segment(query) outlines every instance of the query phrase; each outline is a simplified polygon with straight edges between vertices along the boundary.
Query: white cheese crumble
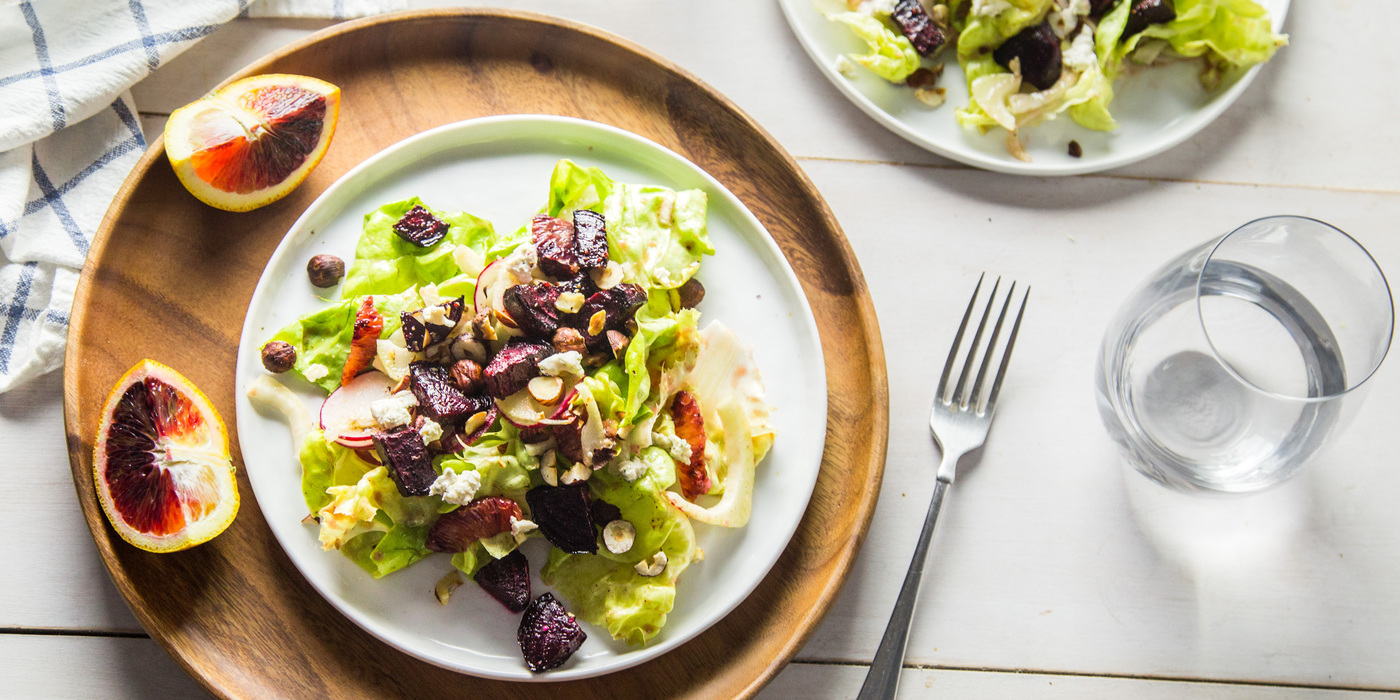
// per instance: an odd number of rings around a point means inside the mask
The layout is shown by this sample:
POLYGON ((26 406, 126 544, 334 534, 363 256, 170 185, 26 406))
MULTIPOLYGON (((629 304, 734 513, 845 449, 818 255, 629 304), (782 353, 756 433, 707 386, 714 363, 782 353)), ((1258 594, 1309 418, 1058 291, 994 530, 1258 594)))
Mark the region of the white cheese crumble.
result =
POLYGON ((1010 10, 1012 6, 1008 0, 973 0, 971 13, 978 16, 989 17, 994 16, 1006 10, 1010 10))
POLYGON ((420 299, 423 301, 425 306, 432 306, 442 303, 443 300, 435 284, 430 282, 420 287, 418 291, 420 299))
POLYGON ((465 505, 473 499, 480 486, 480 476, 475 470, 465 470, 459 474, 450 467, 446 467, 443 472, 429 487, 429 494, 441 497, 444 502, 459 505, 465 505))
POLYGON ((451 328, 457 324, 448 316, 447 309, 439 304, 422 308, 422 315, 423 321, 427 324, 451 328))
POLYGON ((681 464, 689 464, 693 456, 693 451, 689 443, 685 440, 655 431, 652 435, 652 443, 657 446, 667 451, 670 456, 677 462, 681 464))
POLYGON ((1071 68, 1080 71, 1090 70, 1097 65, 1097 56, 1095 50, 1095 42, 1093 28, 1086 25, 1076 37, 1069 48, 1063 52, 1063 64, 1071 68))
POLYGON ((440 425, 431 418, 424 417, 423 425, 418 429, 426 443, 431 443, 440 439, 443 435, 443 431, 440 425))
POLYGON ((538 366, 540 373, 546 376, 557 377, 572 376, 581 377, 585 374, 581 364, 582 357, 579 352, 573 350, 551 355, 539 361, 538 366))
POLYGON ((838 54, 834 61, 834 67, 840 75, 849 79, 854 77, 855 71, 855 65, 843 54, 838 54))
POLYGON ((611 468, 613 473, 629 482, 635 481, 648 472, 648 465, 644 462, 632 456, 627 457, 613 462, 611 468))
POLYGON ((1088 15, 1091 10, 1089 0, 1058 0, 1058 9, 1053 10, 1047 18, 1055 35, 1061 39, 1069 35, 1080 23, 1080 18, 1088 15))
POLYGON ((315 382, 323 378, 329 374, 329 370, 323 365, 316 363, 311 363, 303 370, 302 374, 308 381, 315 382))
POLYGON ((896 0, 864 0, 857 6, 857 11, 863 14, 874 16, 887 16, 893 13, 896 4, 896 0))
POLYGON ((523 543, 528 533, 537 529, 537 524, 529 520, 515 518, 511 516, 511 533, 518 543, 523 543))
POLYGON ((532 277, 532 271, 538 263, 537 251, 532 243, 526 242, 519 245, 504 259, 503 263, 509 276, 518 284, 530 283, 532 277))
POLYGON ((371 413, 375 420, 381 427, 386 429, 408 424, 412 419, 409 409, 418 405, 417 399, 411 392, 401 391, 386 398, 377 400, 371 403, 370 408, 371 413))

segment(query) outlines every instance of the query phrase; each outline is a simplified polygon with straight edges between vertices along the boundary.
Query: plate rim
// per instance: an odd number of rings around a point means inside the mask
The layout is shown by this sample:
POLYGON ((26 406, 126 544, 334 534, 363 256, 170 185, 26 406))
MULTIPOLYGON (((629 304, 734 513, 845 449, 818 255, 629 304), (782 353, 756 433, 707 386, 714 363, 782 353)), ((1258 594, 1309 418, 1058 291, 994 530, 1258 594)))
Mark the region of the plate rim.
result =
MULTIPOLYGON (((818 53, 817 41, 804 31, 795 13, 800 11, 798 5, 804 3, 811 5, 811 0, 777 0, 790 31, 796 38, 811 62, 846 99, 886 129, 923 149, 967 166, 998 173, 1028 176, 1067 176, 1097 173, 1145 161, 1177 146, 1199 134, 1235 103, 1268 63, 1257 64, 1223 93, 1215 96, 1206 107, 1187 113, 1196 115, 1193 125, 1140 151, 1080 163, 1062 164, 1027 163, 1009 157, 1005 160, 972 151, 964 152, 948 147, 920 133, 878 106, 858 90, 853 82, 842 76, 831 63, 818 53)), ((1282 5, 1273 21, 1273 31, 1279 32, 1286 21, 1292 0, 1275 0, 1282 5)))
MULTIPOLYGON (((884 346, 875 307, 857 257, 840 224, 808 174, 778 140, 724 94, 682 67, 633 41, 577 21, 536 12, 496 8, 460 7, 408 10, 344 22, 316 32, 262 56, 222 80, 214 89, 263 71, 294 54, 381 25, 421 21, 518 22, 576 34, 612 45, 633 58, 699 90, 772 149, 771 157, 785 170, 784 174, 811 202, 814 214, 832 234, 829 240, 852 286, 844 298, 860 322, 854 333, 865 352, 862 381, 868 382, 870 423, 874 428, 855 446, 850 459, 867 467, 862 483, 868 494, 854 502, 849 533, 828 560, 830 573, 808 591, 812 603, 801 610, 765 664, 751 664, 737 673, 716 671, 703 682, 714 689, 726 689, 734 698, 750 698, 771 682, 813 635, 849 579, 869 531, 883 478, 888 450, 889 388, 884 346)), ((80 342, 87 323, 87 306, 75 304, 65 349, 63 377, 64 429, 77 499, 105 571, 139 623, 191 677, 217 698, 235 699, 239 687, 205 673, 206 659, 149 608, 116 551, 118 539, 95 500, 90 464, 91 440, 85 434, 80 398, 80 342)), ((93 238, 75 290, 75 301, 87 301, 93 295, 93 273, 112 239, 112 232, 144 179, 164 153, 163 136, 158 134, 118 189, 93 238)))
MULTIPOLYGON (((717 197, 727 198, 748 228, 758 234, 758 241, 779 264, 782 285, 796 293, 805 333, 814 340, 821 391, 819 395, 823 427, 819 440, 824 450, 826 423, 830 418, 827 408, 827 379, 820 335, 811 306, 795 273, 773 237, 741 199, 701 167, 675 151, 638 134, 605 123, 558 115, 528 114, 500 114, 451 122, 410 135, 365 158, 320 192, 291 225, 264 266, 248 304, 240 334, 234 379, 235 421, 240 424, 249 411, 255 411, 244 392, 253 362, 250 349, 257 346, 259 329, 251 311, 271 293, 268 269, 306 243, 302 234, 319 220, 323 223, 339 216, 339 209, 323 215, 336 199, 357 198, 356 189, 373 188, 399 174, 404 164, 390 170, 380 164, 427 141, 443 151, 469 148, 480 143, 456 143, 454 138, 497 127, 524 126, 524 131, 504 138, 539 145, 561 140, 547 130, 549 126, 565 125, 578 131, 561 135, 564 140, 581 132, 601 132, 663 157, 698 174, 717 197)), ((269 529, 302 577, 341 614, 384 643, 408 655, 455 672, 488 679, 527 682, 565 681, 603 676, 632 667, 672 651, 712 627, 747 599, 772 569, 790 543, 808 507, 821 468, 821 450, 809 478, 799 484, 803 502, 799 517, 783 525, 781 548, 728 604, 687 636, 676 636, 616 657, 615 661, 593 670, 569 669, 534 675, 521 668, 519 673, 499 673, 450 663, 445 657, 420 652, 400 643, 370 615, 337 596, 332 596, 318 581, 307 574, 277 528, 269 529)), ((256 496, 258 491, 244 450, 243 469, 256 496)), ((240 450, 246 440, 257 440, 257 436, 237 430, 240 450)), ((266 521, 272 517, 255 497, 266 521)))

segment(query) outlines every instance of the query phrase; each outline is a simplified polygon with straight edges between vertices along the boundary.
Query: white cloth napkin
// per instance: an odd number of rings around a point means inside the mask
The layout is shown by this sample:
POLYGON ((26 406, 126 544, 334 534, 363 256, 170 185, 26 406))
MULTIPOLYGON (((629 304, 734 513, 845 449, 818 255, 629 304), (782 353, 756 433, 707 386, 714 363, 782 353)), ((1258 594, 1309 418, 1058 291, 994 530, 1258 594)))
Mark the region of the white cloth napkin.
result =
POLYGON ((0 0, 0 392, 61 366, 74 290, 90 241, 114 195, 147 146, 129 91, 131 86, 206 35, 238 16, 348 18, 403 8, 404 0, 47 0, 0 0))

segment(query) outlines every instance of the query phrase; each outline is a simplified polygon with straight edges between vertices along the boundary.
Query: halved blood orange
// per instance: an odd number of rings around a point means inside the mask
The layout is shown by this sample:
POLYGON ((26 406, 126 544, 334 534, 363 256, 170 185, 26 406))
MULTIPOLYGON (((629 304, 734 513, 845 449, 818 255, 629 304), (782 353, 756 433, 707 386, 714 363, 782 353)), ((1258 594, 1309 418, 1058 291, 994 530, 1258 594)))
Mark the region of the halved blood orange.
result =
POLYGON ((225 530, 237 514, 239 499, 225 425, 205 395, 174 369, 146 359, 127 372, 110 392, 97 433, 94 451, 94 481, 101 504, 116 532, 132 545, 154 553, 182 550, 207 541, 225 530))
POLYGON ((338 119, 340 91, 336 86, 312 77, 283 74, 268 74, 241 79, 197 101, 176 110, 167 122, 164 134, 165 150, 179 179, 194 196, 211 206, 231 211, 248 211, 278 200, 297 187, 318 164, 330 144, 338 119))

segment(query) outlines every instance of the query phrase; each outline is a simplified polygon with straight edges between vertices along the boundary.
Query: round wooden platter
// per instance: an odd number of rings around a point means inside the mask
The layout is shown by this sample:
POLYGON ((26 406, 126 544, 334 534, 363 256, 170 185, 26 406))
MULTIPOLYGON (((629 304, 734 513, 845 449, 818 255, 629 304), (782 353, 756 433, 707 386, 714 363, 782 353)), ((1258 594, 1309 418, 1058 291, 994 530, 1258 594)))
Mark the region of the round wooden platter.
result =
MULTIPOLYGON (((195 201, 175 179, 157 139, 120 190, 92 245, 73 305, 64 384, 67 439, 77 495, 106 567, 142 625, 216 696, 228 698, 559 697, 740 698, 752 696, 779 672, 815 629, 842 587, 864 537, 880 486, 887 440, 887 379, 876 316, 856 259, 829 209, 804 173, 770 136, 726 99, 674 65, 620 38, 571 22, 527 13, 478 10, 408 12, 337 25, 261 60, 230 79, 271 72, 313 75, 343 87, 338 133, 321 166, 285 200, 247 214, 224 213, 195 201), (734 612, 685 645, 646 664, 600 677, 545 685, 489 681, 449 672, 399 652, 364 632, 319 596, 281 551, 240 473, 241 513, 227 532, 207 544, 176 554, 150 554, 125 544, 108 525, 93 493, 92 442, 106 395, 120 374, 145 357, 179 369, 205 391, 225 418, 234 417, 234 362, 246 306, 267 260, 293 221, 326 187, 363 159, 410 135, 456 120, 509 113, 554 113, 612 124, 667 146, 704 168, 743 200, 777 241, 801 281, 819 326, 830 390, 827 436, 820 476, 803 522, 779 561, 753 594, 734 612)), ((234 461, 242 465, 234 436, 234 461)))

